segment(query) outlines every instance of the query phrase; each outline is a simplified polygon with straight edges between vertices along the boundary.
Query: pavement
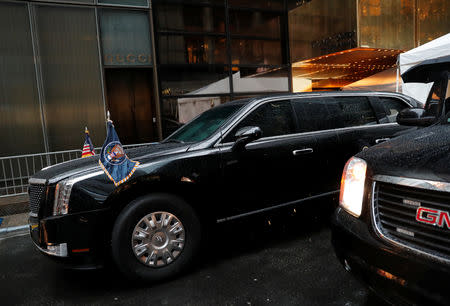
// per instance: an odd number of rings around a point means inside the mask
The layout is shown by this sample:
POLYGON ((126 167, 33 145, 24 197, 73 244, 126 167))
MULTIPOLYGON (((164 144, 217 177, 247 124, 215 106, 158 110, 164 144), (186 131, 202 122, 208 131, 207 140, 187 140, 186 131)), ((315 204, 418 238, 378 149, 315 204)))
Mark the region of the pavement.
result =
POLYGON ((29 213, 28 195, 24 194, 14 196, 0 197, 0 239, 3 238, 13 236, 22 233, 27 232, 28 228, 27 227, 29 213))
POLYGON ((72 305, 88 304, 99 305, 106 304, 129 305, 341 305, 384 305, 376 297, 344 270, 334 255, 330 241, 331 235, 327 217, 314 217, 307 220, 298 216, 282 216, 278 219, 246 220, 221 225, 214 233, 214 237, 205 245, 199 257, 199 263, 186 274, 175 279, 156 284, 134 283, 125 280, 114 267, 91 271, 79 271, 67 270, 57 264, 50 261, 35 249, 28 235, 24 235, 0 239, 0 305, 53 305, 57 304, 72 305))

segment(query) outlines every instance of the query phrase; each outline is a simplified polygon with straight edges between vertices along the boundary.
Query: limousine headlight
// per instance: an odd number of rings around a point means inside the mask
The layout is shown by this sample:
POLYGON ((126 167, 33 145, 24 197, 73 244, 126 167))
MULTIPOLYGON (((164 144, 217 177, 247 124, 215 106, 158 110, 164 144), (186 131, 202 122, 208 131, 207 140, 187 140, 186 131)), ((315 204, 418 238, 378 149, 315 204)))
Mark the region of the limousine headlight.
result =
POLYGON ((54 216, 67 214, 69 209, 69 201, 71 192, 74 182, 75 181, 68 179, 66 179, 61 181, 56 185, 54 203, 53 210, 53 214, 54 216))
POLYGON ((69 202, 72 189, 75 184, 84 180, 100 175, 105 173, 102 171, 95 171, 93 172, 89 172, 86 174, 81 174, 70 177, 61 181, 56 185, 54 202, 53 211, 53 216, 59 215, 63 215, 68 214, 69 210, 69 202))
POLYGON ((341 182, 340 197, 339 201, 341 206, 348 212, 356 217, 361 216, 365 180, 367 167, 367 163, 362 159, 356 157, 352 157, 346 164, 343 173, 341 182))

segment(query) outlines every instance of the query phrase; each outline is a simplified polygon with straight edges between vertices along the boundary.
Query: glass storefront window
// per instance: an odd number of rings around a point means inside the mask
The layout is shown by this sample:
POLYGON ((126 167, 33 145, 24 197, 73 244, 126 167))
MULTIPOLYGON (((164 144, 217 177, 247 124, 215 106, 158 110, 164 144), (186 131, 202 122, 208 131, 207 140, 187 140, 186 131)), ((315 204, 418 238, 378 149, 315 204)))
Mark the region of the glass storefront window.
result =
POLYGON ((154 8, 155 12, 155 17, 158 31, 179 31, 202 32, 208 32, 225 33, 225 8, 215 7, 203 7, 183 5, 155 4, 154 8))
POLYGON ((62 2, 79 3, 84 3, 93 4, 95 3, 94 0, 56 0, 58 1, 52 0, 40 0, 43 2, 62 2))
POLYGON ((100 20, 101 38, 103 53, 103 61, 105 65, 123 66, 122 65, 130 66, 151 65, 152 63, 150 34, 149 33, 149 20, 147 12, 135 11, 128 11, 109 9, 102 9, 100 12, 100 20))
POLYGON ((224 6, 225 4, 225 0, 181 0, 183 1, 177 0, 152 0, 153 5, 154 4, 161 3, 178 3, 182 2, 185 4, 189 3, 190 4, 207 5, 224 6))
POLYGON ((288 12, 291 56, 293 62, 315 57, 348 49, 355 48, 357 44, 356 30, 357 26, 356 21, 356 0, 341 0, 337 1, 321 0, 314 0, 312 1, 300 1, 301 5, 288 12))
POLYGON ((283 64, 283 59, 282 52, 281 41, 277 40, 265 40, 243 39, 232 39, 232 64, 235 65, 256 64, 261 65, 278 65, 283 64))
POLYGON ((98 0, 98 3, 101 4, 119 5, 134 6, 140 6, 147 7, 148 5, 148 1, 146 0, 98 0))
POLYGON ((221 64, 226 63, 227 59, 226 52, 226 41, 225 37, 217 36, 176 35, 164 35, 160 34, 158 41, 158 51, 159 59, 161 64, 221 64))
POLYGON ((0 117, 1 145, 0 156, 7 156, 31 153, 40 153, 45 151, 38 96, 32 44, 27 5, 15 3, 0 3, 0 38, 1 42, 0 53, 0 117))
POLYGON ((284 9, 284 0, 229 0, 228 2, 230 6, 235 7, 256 8, 267 9, 280 10, 284 9))
POLYGON ((419 0, 418 17, 418 32, 418 44, 421 45, 446 34, 450 31, 450 2, 447 0, 419 0))
POLYGON ((263 67, 255 68, 241 68, 237 72, 233 71, 233 86, 234 92, 280 92, 289 90, 289 85, 288 72, 287 68, 267 68, 263 67))
POLYGON ((272 13, 261 12, 257 11, 230 11, 230 31, 232 35, 237 35, 256 36, 272 38, 280 38, 280 15, 272 13))
POLYGON ((160 71, 159 75, 161 84, 162 94, 167 96, 174 95, 203 95, 223 93, 229 93, 230 91, 228 72, 225 66, 211 66, 180 66, 170 67, 160 66, 160 71))
POLYGON ((228 96, 203 96, 201 97, 192 97, 168 98, 162 100, 162 108, 163 112, 162 121, 164 129, 166 132, 166 136, 170 134, 180 127, 183 124, 188 122, 200 114, 221 104, 225 103, 230 100, 228 96))
POLYGON ((102 85, 97 38, 97 26, 94 8, 47 6, 36 6, 36 28, 38 39, 43 81, 45 111, 49 146, 50 151, 78 149, 82 146, 85 125, 89 128, 94 145, 98 146, 102 144, 105 136, 104 105, 102 97, 102 85))
POLYGON ((373 0, 360 0, 358 8, 359 20, 359 24, 360 46, 364 47, 379 48, 406 50, 414 48, 414 0, 391 1, 373 0))

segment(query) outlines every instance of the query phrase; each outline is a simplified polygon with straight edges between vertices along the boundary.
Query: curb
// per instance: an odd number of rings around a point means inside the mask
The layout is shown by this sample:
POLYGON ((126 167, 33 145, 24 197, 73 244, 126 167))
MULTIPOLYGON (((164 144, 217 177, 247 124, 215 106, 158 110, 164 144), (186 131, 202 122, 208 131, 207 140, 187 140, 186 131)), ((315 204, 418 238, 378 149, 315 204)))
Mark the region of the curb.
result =
POLYGON ((21 232, 26 232, 26 230, 30 227, 27 225, 23 225, 19 226, 9 227, 1 229, 0 230, 0 238, 4 235, 9 234, 21 232))

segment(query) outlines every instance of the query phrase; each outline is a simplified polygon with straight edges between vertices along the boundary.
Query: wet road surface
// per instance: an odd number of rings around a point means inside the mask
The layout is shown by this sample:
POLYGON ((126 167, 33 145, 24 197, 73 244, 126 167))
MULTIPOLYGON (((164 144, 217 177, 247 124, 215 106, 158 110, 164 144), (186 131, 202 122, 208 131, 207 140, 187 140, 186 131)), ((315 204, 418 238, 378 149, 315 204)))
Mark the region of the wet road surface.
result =
POLYGON ((78 271, 66 270, 41 255, 35 248, 27 235, 0 240, 0 305, 61 304, 179 305, 377 305, 382 303, 341 267, 334 254, 330 242, 331 234, 328 225, 328 218, 313 217, 307 222, 296 216, 286 216, 278 219, 271 219, 269 224, 268 219, 248 220, 222 225, 202 252, 199 262, 190 272, 176 279, 153 285, 127 282, 113 267, 94 271, 78 271))

